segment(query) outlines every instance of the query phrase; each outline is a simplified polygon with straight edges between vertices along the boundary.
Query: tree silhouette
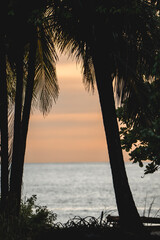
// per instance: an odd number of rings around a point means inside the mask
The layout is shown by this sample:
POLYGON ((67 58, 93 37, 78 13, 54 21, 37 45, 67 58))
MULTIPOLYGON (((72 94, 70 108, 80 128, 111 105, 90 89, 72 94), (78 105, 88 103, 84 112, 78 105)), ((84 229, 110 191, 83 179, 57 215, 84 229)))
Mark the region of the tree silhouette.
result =
MULTIPOLYGON (((1 170, 2 174, 1 175, 6 177, 1 184, 1 190, 6 186, 6 190, 7 192, 9 187, 9 193, 2 192, 2 200, 6 198, 5 204, 12 214, 18 214, 20 206, 23 169, 27 135, 32 99, 34 97, 34 103, 38 101, 38 107, 46 114, 51 108, 53 100, 55 101, 58 95, 58 87, 55 70, 55 61, 57 57, 54 47, 51 28, 48 26, 49 22, 45 21, 46 7, 46 2, 43 6, 43 1, 32 4, 30 0, 25 4, 25 8, 22 12, 24 5, 18 1, 11 1, 11 3, 7 5, 6 18, 6 24, 4 28, 3 37, 4 44, 0 46, 5 46, 6 52, 1 52, 1 59, 3 59, 3 66, 1 63, 1 87, 5 86, 5 89, 15 89, 15 96, 12 96, 12 101, 13 106, 8 110, 8 97, 10 93, 8 91, 8 96, 3 94, 2 102, 5 104, 6 117, 3 122, 9 127, 9 139, 6 131, 3 135, 2 127, 3 121, 1 123, 1 144, 2 156, 1 160, 2 166, 1 170), (7 156, 3 159, 5 141, 10 147, 6 149, 7 156), (9 160, 10 162, 10 175, 8 174, 9 160), (10 182, 6 184, 6 182, 9 177, 10 182), (7 66, 9 66, 9 71, 7 71, 7 66)), ((1 208, 3 205, 3 201, 1 201, 1 208)))
MULTIPOLYGON (((64 0, 62 1, 55 1, 53 5, 53 25, 56 32, 55 37, 61 52, 68 51, 78 59, 82 61, 84 80, 87 85, 94 85, 94 81, 96 81, 102 113, 109 154, 117 205, 120 217, 120 223, 122 228, 135 232, 143 232, 143 227, 132 196, 125 169, 120 141, 116 114, 115 109, 115 104, 113 88, 113 80, 115 80, 114 87, 116 87, 120 100, 124 99, 128 95, 133 95, 138 91, 137 97, 143 92, 143 77, 150 74, 154 61, 158 45, 157 36, 158 26, 156 16, 156 11, 153 5, 146 1, 95 1, 84 1, 64 0)), ((135 102, 142 102, 143 97, 138 97, 135 102)))

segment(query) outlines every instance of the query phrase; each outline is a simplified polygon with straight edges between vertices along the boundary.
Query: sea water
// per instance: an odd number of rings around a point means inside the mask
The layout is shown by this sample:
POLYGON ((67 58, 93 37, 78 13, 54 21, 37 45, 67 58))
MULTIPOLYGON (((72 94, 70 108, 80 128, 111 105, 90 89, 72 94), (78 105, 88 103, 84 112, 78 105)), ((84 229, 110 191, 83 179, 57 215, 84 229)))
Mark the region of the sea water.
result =
MULTIPOLYGON (((109 214, 116 215, 117 211, 110 167, 109 163, 35 163, 28 163, 24 166, 23 189, 23 199, 37 194, 37 204, 43 206, 47 206, 49 210, 51 210, 57 214, 57 220, 63 223, 75 216, 85 217, 90 216, 98 217, 103 210, 109 214)), ((144 170, 137 165, 136 164, 126 163, 126 167, 128 178, 135 202, 139 212, 142 215, 158 216, 160 205, 160 171, 153 174, 149 174, 144 177, 144 170)))

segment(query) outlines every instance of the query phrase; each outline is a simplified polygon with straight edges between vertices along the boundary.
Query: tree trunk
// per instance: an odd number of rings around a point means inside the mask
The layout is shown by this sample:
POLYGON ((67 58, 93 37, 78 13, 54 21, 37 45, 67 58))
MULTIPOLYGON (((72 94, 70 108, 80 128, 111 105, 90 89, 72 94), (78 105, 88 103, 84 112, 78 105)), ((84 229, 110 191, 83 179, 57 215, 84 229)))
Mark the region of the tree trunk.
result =
POLYGON ((1 201, 0 210, 4 212, 7 208, 8 194, 8 173, 9 175, 8 168, 8 102, 7 89, 6 70, 6 65, 5 46, 3 36, 0 36, 0 122, 1 150, 1 197, 1 201))
POLYGON ((137 209, 135 205, 129 185, 124 163, 122 151, 120 141, 118 126, 115 108, 115 104, 113 91, 112 80, 111 74, 106 74, 106 69, 111 69, 109 65, 109 60, 107 65, 105 60, 101 58, 100 59, 99 54, 93 58, 96 77, 97 88, 98 90, 100 103, 102 112, 103 120, 108 148, 109 155, 114 187, 117 206, 119 214, 120 220, 120 226, 125 230, 130 231, 136 233, 143 233, 143 225, 141 222, 137 209))
POLYGON ((16 163, 15 162, 16 169, 15 166, 12 170, 11 189, 12 195, 14 195, 16 207, 16 215, 18 215, 20 210, 21 192, 23 174, 24 160, 26 146, 26 142, 28 130, 29 121, 31 106, 32 98, 34 83, 35 68, 36 50, 36 42, 37 44, 36 37, 34 40, 33 38, 30 44, 30 48, 28 66, 28 75, 27 84, 26 88, 24 105, 21 123, 20 126, 20 133, 19 137, 20 141, 19 144, 19 148, 17 152, 15 152, 15 157, 16 163))
POLYGON ((19 172, 17 178, 17 186, 18 190, 17 192, 18 208, 18 212, 19 212, 21 196, 21 192, 23 175, 24 160, 25 156, 26 144, 28 130, 29 122, 31 107, 32 98, 34 83, 35 69, 36 49, 36 39, 33 39, 33 40, 30 45, 30 49, 28 67, 28 76, 26 89, 24 105, 22 120, 21 129, 21 140, 19 160, 19 172))
POLYGON ((17 76, 16 85, 16 96, 15 100, 14 125, 14 133, 13 146, 12 163, 11 167, 10 186, 10 211, 11 211, 13 215, 17 215, 20 203, 17 197, 19 193, 18 182, 18 177, 20 173, 20 165, 19 158, 21 143, 21 123, 22 107, 22 103, 23 83, 23 49, 21 45, 19 50, 16 62, 16 72, 17 76))

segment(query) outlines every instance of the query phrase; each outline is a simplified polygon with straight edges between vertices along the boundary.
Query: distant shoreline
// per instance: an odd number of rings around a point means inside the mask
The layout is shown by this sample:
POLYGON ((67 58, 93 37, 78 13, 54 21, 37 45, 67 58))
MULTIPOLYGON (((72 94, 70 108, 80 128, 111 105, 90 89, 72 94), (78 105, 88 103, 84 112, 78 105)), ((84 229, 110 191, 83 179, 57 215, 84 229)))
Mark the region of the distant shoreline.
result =
MULTIPOLYGON (((72 161, 57 161, 53 162, 25 162, 25 164, 109 164, 109 161, 74 161, 76 162, 72 161)), ((134 164, 130 161, 125 161, 125 164, 129 164, 136 165, 138 164, 134 164)))
POLYGON ((59 161, 61 162, 55 161, 57 162, 25 162, 25 164, 109 164, 109 162, 108 161, 104 162, 106 161, 98 161, 100 162, 96 161, 92 161, 94 162, 90 161, 86 162, 84 161, 80 162, 80 161, 75 162, 77 161, 73 162, 74 161, 69 162, 65 161, 67 162, 63 161, 65 162, 61 161, 63 162, 59 161))

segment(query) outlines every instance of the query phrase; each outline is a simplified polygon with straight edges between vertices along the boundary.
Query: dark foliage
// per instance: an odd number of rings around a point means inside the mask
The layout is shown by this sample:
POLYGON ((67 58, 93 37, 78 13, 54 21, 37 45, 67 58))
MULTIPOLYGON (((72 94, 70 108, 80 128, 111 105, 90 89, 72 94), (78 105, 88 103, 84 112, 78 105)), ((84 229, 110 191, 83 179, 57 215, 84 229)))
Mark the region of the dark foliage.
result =
POLYGON ((127 108, 130 108, 130 100, 127 99, 124 103, 122 107, 117 110, 117 114, 119 119, 122 124, 121 131, 120 129, 122 148, 129 152, 130 160, 134 163, 138 162, 141 167, 143 167, 143 162, 149 160, 149 163, 146 164, 145 174, 154 172, 159 169, 160 163, 160 110, 159 106, 160 98, 160 80, 158 79, 156 80, 152 80, 152 82, 146 81, 144 83, 146 90, 147 96, 147 100, 142 107, 136 105, 133 112, 131 108, 129 112, 127 108))
POLYGON ((124 232, 120 229, 118 225, 112 225, 108 220, 108 214, 103 212, 101 213, 100 217, 96 218, 90 216, 83 218, 77 216, 69 220, 65 223, 55 222, 57 218, 57 215, 51 211, 46 208, 48 207, 36 205, 36 197, 34 194, 32 197, 27 199, 21 203, 21 209, 19 217, 15 217, 5 218, 5 216, 0 215, 0 238, 4 240, 42 240, 46 239, 49 240, 58 239, 62 239, 93 240, 117 239, 132 240, 138 240, 142 239, 149 240, 160 239, 159 237, 151 236, 147 229, 144 237, 140 236, 129 233, 124 232))

